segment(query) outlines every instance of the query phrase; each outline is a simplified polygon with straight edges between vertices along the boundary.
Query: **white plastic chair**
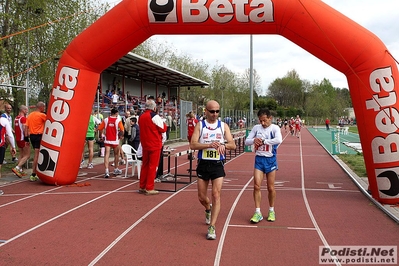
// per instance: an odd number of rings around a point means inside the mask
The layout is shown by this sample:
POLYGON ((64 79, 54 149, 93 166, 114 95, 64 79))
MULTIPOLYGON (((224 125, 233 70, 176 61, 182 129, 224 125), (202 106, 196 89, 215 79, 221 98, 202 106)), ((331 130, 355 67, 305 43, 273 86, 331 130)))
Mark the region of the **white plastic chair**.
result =
POLYGON ((135 169, 137 166, 138 178, 139 180, 140 178, 140 177, 142 161, 137 159, 137 155, 136 154, 137 152, 131 145, 127 144, 123 144, 122 147, 122 151, 123 151, 125 155, 126 161, 125 178, 127 178, 128 167, 131 162, 132 166, 132 175, 133 177, 135 173, 135 169))

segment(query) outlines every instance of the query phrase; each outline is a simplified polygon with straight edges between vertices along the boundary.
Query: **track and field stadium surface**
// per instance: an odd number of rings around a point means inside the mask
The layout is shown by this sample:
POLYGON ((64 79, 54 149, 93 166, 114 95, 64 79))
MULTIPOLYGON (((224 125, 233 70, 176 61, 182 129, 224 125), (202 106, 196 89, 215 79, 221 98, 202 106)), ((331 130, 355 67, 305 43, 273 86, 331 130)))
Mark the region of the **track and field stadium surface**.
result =
MULTIPOLYGON (((0 188, 4 193, 0 198, 0 265, 318 265, 320 256, 319 247, 340 246, 399 246, 399 228, 397 223, 363 194, 344 170, 310 133, 305 127, 298 138, 283 132, 283 141, 278 150, 279 169, 276 178, 277 197, 275 206, 276 222, 262 221, 256 225, 249 222, 254 212, 254 206, 252 194, 254 153, 244 152, 232 157, 225 165, 226 174, 221 195, 221 210, 216 226, 217 240, 206 240, 207 227, 205 223, 204 208, 198 203, 195 176, 191 184, 186 176, 189 165, 188 155, 177 157, 171 156, 171 173, 177 172, 179 183, 177 192, 167 192, 174 190, 174 183, 160 182, 154 188, 162 190, 159 195, 149 196, 138 193, 139 183, 136 175, 125 179, 124 175, 103 179, 104 168, 102 164, 95 165, 94 169, 81 169, 76 183, 69 186, 48 186, 40 182, 29 182, 26 178, 3 184, 0 188)), ((262 185, 262 214, 267 215, 268 206, 266 184, 265 180, 262 185)), ((177 153, 187 150, 187 142, 175 147, 177 153)))
POLYGON ((325 127, 309 127, 308 130, 320 143, 331 155, 335 151, 337 155, 339 152, 347 154, 355 154, 359 151, 355 147, 360 148, 360 152, 361 150, 360 139, 358 134, 350 132, 344 134, 336 128, 331 128, 330 130, 326 130, 325 127), (333 144, 337 144, 335 150, 333 148, 333 144))

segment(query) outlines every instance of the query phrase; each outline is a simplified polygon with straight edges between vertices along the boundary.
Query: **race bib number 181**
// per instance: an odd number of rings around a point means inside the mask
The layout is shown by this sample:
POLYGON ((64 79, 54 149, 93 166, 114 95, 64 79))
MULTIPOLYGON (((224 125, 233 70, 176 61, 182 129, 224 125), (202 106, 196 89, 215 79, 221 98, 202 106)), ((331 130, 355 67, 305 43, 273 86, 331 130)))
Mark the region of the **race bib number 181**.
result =
POLYGON ((202 155, 203 159, 212 160, 220 160, 220 155, 217 150, 213 149, 205 149, 207 150, 203 150, 203 154, 202 155))

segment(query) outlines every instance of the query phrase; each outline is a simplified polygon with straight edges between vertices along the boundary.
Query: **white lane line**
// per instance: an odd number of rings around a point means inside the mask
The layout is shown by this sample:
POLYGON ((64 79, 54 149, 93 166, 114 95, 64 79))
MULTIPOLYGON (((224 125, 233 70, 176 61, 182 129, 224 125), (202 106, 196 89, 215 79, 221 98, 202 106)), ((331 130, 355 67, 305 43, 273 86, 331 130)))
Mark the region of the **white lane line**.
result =
POLYGON ((294 227, 287 227, 287 229, 292 230, 309 230, 314 231, 318 229, 314 228, 308 228, 294 227))
MULTIPOLYGON (((175 196, 185 189, 184 187, 183 189, 176 192, 169 196, 140 218, 128 228, 121 234, 110 244, 89 264, 87 265, 94 265, 103 257, 125 236, 132 230, 140 223, 152 213, 155 211, 175 196)), ((193 183, 189 185, 191 186, 193 183)))
POLYGON ((239 194, 237 195, 236 199, 233 204, 230 210, 224 225, 221 236, 220 237, 214 263, 215 266, 218 266, 220 263, 221 256, 225 238, 226 237, 226 233, 232 216, 236 206, 243 193, 251 182, 252 182, 253 178, 253 175, 241 190, 239 194))
POLYGON ((312 227, 311 228, 305 227, 299 227, 281 226, 272 226, 254 225, 234 225, 230 224, 229 227, 246 228, 262 228, 279 229, 296 230, 309 230, 313 231, 317 229, 312 227))
MULTIPOLYGON (((302 138, 299 138, 300 150, 300 154, 301 174, 301 184, 303 199, 309 216, 319 236, 325 247, 329 248, 330 247, 321 230, 313 214, 308 201, 306 193, 305 184, 305 178, 303 160, 302 142, 302 138)), ((336 262, 335 264, 338 265, 342 265, 337 261, 335 256, 332 256, 336 262)))
MULTIPOLYGON (((28 194, 29 196, 16 200, 0 205, 0 208, 16 203, 41 195, 57 190, 66 187, 64 186, 57 186, 57 187, 47 190, 44 191, 39 193, 29 194, 28 194)), ((82 180, 75 183, 77 183, 86 181, 91 179, 95 177, 93 177, 91 178, 84 179, 82 180)), ((7 196, 12 195, 19 195, 17 194, 7 194, 7 196)))
MULTIPOLYGON (((38 225, 31 228, 7 240, 0 241, 0 247, 5 245, 31 232, 57 219, 76 210, 89 204, 111 194, 130 186, 135 184, 139 181, 135 180, 133 182, 114 190, 106 192, 106 194, 104 194, 91 200, 86 202, 71 209, 48 220, 43 222, 38 225)), ((53 194, 51 192, 66 187, 64 186, 58 186, 56 187, 39 193, 35 193, 23 198, 4 204, 0 205, 0 208, 32 198, 41 195, 48 194, 46 193, 53 194)), ((92 177, 80 180, 75 183, 83 182, 94 179, 103 175, 97 175, 92 177)), ((59 193, 60 194, 67 194, 65 193, 59 193)), ((184 163, 178 166, 184 165, 184 163)), ((115 179, 109 179, 110 181, 115 179)), ((59 194, 55 193, 54 194, 59 194)))
MULTIPOLYGON (((192 185, 197 182, 193 182, 193 183, 186 187, 174 193, 156 206, 144 215, 128 228, 120 235, 93 260, 89 265, 90 266, 94 265, 101 259, 121 240, 132 230, 139 224, 147 217, 156 210, 164 204, 175 196, 189 188, 192 185)), ((226 231, 227 231, 228 223, 231 218, 232 213, 234 209, 235 208, 233 207, 229 214, 228 221, 227 220, 223 230, 224 234, 223 239, 224 239, 226 231)), ((218 253, 222 254, 221 253, 221 248, 223 245, 223 243, 219 242, 220 252, 218 247, 218 253)), ((240 155, 228 161, 226 164, 231 162, 242 155, 241 153, 240 155)), ((246 187, 253 180, 251 179, 247 184, 246 187)), ((234 207, 239 199, 239 196, 236 200, 234 207)), ((187 163, 182 163, 184 164, 178 165, 178 167, 182 166, 187 163)), ((244 188, 240 194, 245 190, 245 186, 244 188)), ((219 262, 220 260, 220 254, 219 256, 219 262)))
POLYGON ((113 193, 120 190, 130 186, 134 184, 128 184, 124 186, 109 192, 91 200, 86 202, 71 209, 54 217, 35 226, 9 239, 4 243, 1 243, 0 246, 1 247, 25 235, 49 223, 76 210, 96 201, 113 193))
MULTIPOLYGON (((235 201, 232 206, 227 217, 225 224, 223 228, 219 243, 218 242, 218 247, 214 263, 214 266, 219 266, 221 257, 221 255, 227 230, 229 226, 229 223, 231 219, 232 215, 237 204, 243 193, 247 188, 250 183, 251 183, 253 179, 253 175, 251 178, 245 185, 237 196, 235 201)), ((229 161, 230 162, 242 156, 244 154, 241 154, 229 161)), ((283 139, 283 141, 287 138, 287 134, 283 139)))

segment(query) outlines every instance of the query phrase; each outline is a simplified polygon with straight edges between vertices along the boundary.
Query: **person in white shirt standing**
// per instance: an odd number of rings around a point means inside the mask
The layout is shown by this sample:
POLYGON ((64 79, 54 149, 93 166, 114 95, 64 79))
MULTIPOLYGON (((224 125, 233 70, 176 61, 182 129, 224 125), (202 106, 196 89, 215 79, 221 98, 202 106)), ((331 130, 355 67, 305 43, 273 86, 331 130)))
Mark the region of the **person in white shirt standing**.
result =
POLYGON ((11 154, 14 158, 16 154, 15 141, 14 136, 12 132, 12 127, 10 123, 7 118, 3 117, 0 117, 0 179, 1 177, 1 169, 5 154, 6 148, 5 143, 6 145, 6 137, 8 140, 9 145, 10 143, 11 149, 11 154))
POLYGON ((255 212, 253 216, 250 220, 251 223, 257 223, 264 219, 263 218, 260 208, 261 204, 261 185, 265 175, 267 180, 267 185, 269 205, 269 211, 267 220, 271 222, 275 221, 275 213, 274 208, 276 193, 274 185, 277 167, 277 149, 282 141, 281 129, 276 125, 272 123, 273 117, 268 109, 260 109, 257 114, 259 119, 260 124, 255 125, 252 129, 245 141, 245 146, 254 145, 256 156, 255 155, 254 174, 254 187, 253 194, 255 205, 255 212))
MULTIPOLYGON (((9 104, 5 104, 4 109, 5 107, 5 111, 2 115, 1 113, 1 117, 5 117, 9 122, 12 128, 12 118, 11 114, 12 110, 12 106, 9 104)), ((18 161, 17 157, 14 155, 12 155, 12 160, 13 162, 18 161)), ((6 138, 6 142, 5 147, 7 149, 9 144, 8 142, 8 138, 6 138)), ((4 159, 3 164, 7 164, 7 163, 4 159)), ((15 133, 13 129, 12 130, 13 135, 15 133)))
POLYGON ((118 106, 119 96, 116 91, 117 90, 113 90, 112 99, 112 107, 118 109, 118 106))

